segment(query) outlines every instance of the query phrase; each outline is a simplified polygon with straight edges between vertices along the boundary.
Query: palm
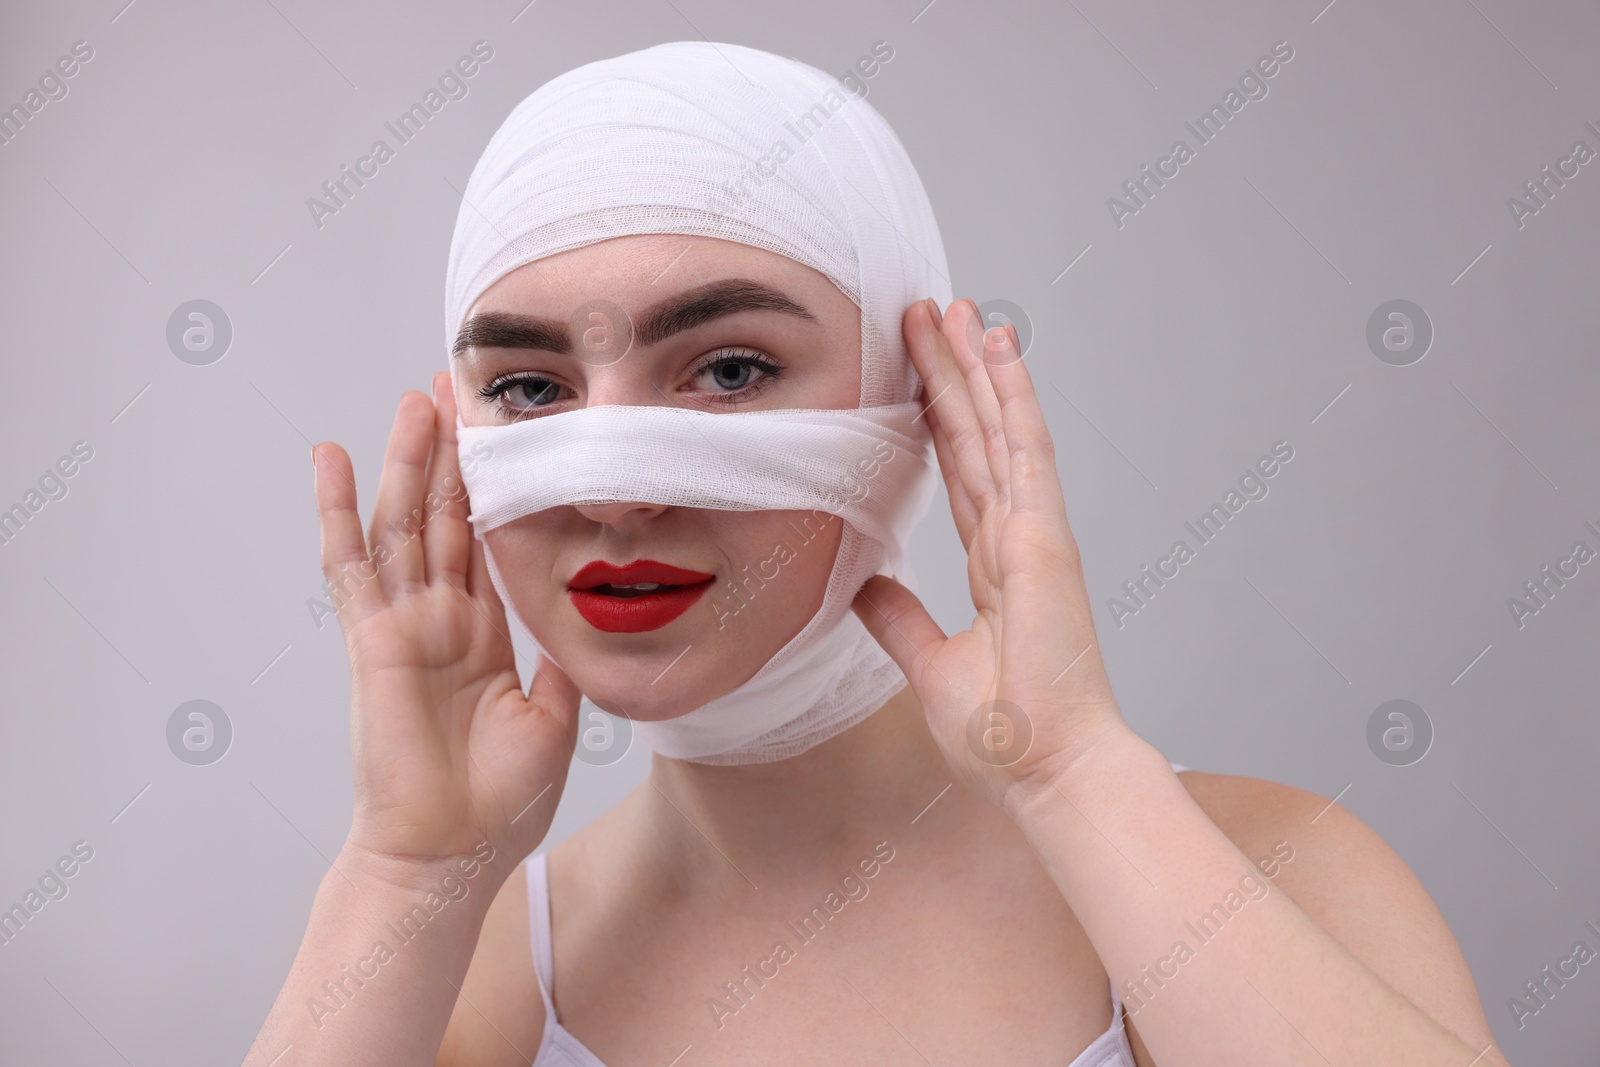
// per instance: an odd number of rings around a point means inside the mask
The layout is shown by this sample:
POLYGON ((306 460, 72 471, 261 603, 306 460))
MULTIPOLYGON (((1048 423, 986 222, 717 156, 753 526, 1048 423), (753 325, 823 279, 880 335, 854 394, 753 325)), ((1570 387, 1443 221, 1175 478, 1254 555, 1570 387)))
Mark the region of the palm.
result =
POLYGON ((559 670, 544 660, 529 695, 519 685, 504 611, 466 523, 465 500, 455 463, 454 408, 444 396, 433 415, 407 395, 396 418, 370 534, 363 539, 343 449, 323 450, 317 492, 322 515, 324 571, 352 591, 340 609, 352 676, 352 752, 357 806, 350 839, 359 847, 388 856, 429 859, 469 853, 483 840, 523 857, 541 840, 565 779, 578 692, 559 670), (396 529, 396 515, 411 525, 396 529), (428 515, 417 533, 417 516, 428 515))
POLYGON ((971 302, 953 304, 941 329, 916 305, 906 315, 907 342, 928 396, 936 397, 927 412, 959 535, 968 554, 969 589, 976 612, 970 629, 946 638, 913 594, 888 578, 875 578, 864 587, 856 609, 863 621, 901 666, 925 708, 934 737, 956 772, 989 798, 1000 801, 1011 782, 1041 774, 1085 743, 1095 729, 1120 721, 1096 645, 1088 598, 1065 511, 1051 442, 1026 371, 1013 350, 988 363, 982 357, 981 326, 971 302))
MULTIPOLYGON (((518 733, 516 722, 527 711, 507 643, 484 624, 466 599, 445 586, 407 598, 351 627, 356 699, 364 706, 387 709, 359 725, 358 741, 374 759, 356 762, 356 795, 361 798, 363 819, 416 828, 438 822, 474 839, 455 842, 468 852, 497 819, 495 796, 505 796, 517 781, 529 782, 540 768, 541 750, 518 733)), ((390 851, 422 851, 423 841, 394 841, 390 851)), ((500 822, 518 813, 514 807, 500 822)))

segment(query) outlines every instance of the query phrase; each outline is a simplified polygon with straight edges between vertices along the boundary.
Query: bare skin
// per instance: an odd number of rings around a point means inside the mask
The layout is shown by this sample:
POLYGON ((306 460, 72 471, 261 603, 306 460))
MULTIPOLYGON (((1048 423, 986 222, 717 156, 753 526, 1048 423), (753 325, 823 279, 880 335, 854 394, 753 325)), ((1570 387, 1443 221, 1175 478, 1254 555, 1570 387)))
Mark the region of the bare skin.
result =
MULTIPOLYGON (((1399 858, 1355 816, 1317 796, 1271 782, 1173 770, 1120 719, 1100 657, 1048 433, 1008 331, 982 332, 972 302, 912 305, 901 325, 932 404, 928 412, 977 611, 970 629, 947 638, 908 590, 881 576, 866 583, 855 612, 905 672, 911 684, 868 720, 790 761, 724 768, 655 757, 646 785, 549 853, 557 1008, 562 1024, 609 1065, 997 1062, 1061 1066, 1112 1024, 1108 983, 1147 982, 1126 1021, 1140 1067, 1215 1064, 1500 1064, 1469 972, 1438 910, 1399 858), (1004 699, 1032 727, 1033 745, 1007 767, 978 757, 965 738, 975 708, 1004 699), (1225 931, 1173 964, 1173 942, 1232 891, 1225 931), (724 982, 741 980, 784 939, 793 955, 735 1011, 724 982), (787 925, 844 885, 851 899, 815 939, 802 942, 787 925), (1169 976, 1155 989, 1144 967, 1169 976)), ((556 509, 490 532, 520 612, 568 670, 542 660, 526 697, 518 684, 500 606, 459 502, 441 509, 339 611, 352 663, 356 814, 345 849, 319 892, 299 955, 246 1063, 528 1064, 547 1022, 532 969, 523 859, 545 838, 571 755, 578 692, 644 719, 679 715, 744 680, 814 612, 838 536, 797 560, 792 594, 757 600, 732 634, 695 609, 650 634, 598 634, 570 609, 563 583, 586 560, 646 557, 722 574, 768 551, 773 513, 724 513, 638 504, 556 509), (384 928, 483 842, 494 850, 425 931, 381 964, 358 965, 384 928), (316 1017, 306 1003, 347 965, 372 976, 334 1012, 316 1017), (716 654, 684 657, 672 689, 647 685, 692 640, 716 654)), ((391 540, 390 526, 455 477, 454 413, 473 425, 541 415, 492 409, 478 390, 507 369, 539 374, 560 388, 522 388, 523 402, 712 404, 720 391, 749 407, 854 407, 860 381, 859 317, 827 279, 778 255, 703 238, 639 236, 598 243, 511 272, 473 306, 563 320, 598 293, 640 322, 657 302, 733 276, 788 293, 816 317, 749 309, 706 321, 604 368, 542 350, 470 351, 429 398, 409 392, 401 401, 370 530, 363 536, 344 450, 318 445, 318 498, 329 581, 391 540), (731 346, 770 354, 785 372, 749 394, 702 375, 703 356, 731 346)))

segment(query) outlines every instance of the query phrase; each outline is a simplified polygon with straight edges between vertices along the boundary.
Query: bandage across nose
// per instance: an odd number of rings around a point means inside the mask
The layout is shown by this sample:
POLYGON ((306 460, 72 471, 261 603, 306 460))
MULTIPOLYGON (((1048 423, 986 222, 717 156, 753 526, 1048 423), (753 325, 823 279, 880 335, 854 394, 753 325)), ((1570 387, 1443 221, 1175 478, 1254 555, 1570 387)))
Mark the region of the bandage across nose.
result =
POLYGON ((476 535, 533 513, 564 505, 636 502, 737 511, 808 510, 838 515, 880 548, 891 573, 914 583, 914 573, 905 549, 917 518, 926 510, 932 486, 926 425, 918 402, 867 409, 793 409, 720 413, 677 407, 602 405, 500 425, 459 427, 457 433, 476 535))

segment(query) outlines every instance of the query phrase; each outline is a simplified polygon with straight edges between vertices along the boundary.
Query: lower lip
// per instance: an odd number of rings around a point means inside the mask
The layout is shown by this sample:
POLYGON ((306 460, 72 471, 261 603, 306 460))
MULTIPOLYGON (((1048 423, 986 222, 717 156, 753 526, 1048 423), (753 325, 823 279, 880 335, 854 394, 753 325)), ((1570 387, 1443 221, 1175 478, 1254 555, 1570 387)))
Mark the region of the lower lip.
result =
POLYGON ((651 631, 665 626, 678 617, 703 596, 711 584, 711 579, 703 582, 625 598, 595 593, 587 590, 568 589, 569 596, 576 610, 596 629, 610 633, 634 633, 651 631))

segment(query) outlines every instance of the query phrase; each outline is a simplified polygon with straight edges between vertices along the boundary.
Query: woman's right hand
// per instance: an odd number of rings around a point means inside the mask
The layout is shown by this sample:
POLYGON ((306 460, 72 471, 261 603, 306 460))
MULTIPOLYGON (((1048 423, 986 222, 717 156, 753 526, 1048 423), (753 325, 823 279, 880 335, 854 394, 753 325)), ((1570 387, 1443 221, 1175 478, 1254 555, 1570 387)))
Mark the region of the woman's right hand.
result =
POLYGON ((541 656, 528 693, 520 685, 503 605, 491 581, 482 548, 468 525, 468 500, 458 469, 455 401, 448 372, 433 377, 434 401, 416 390, 403 394, 388 443, 371 524, 363 535, 350 459, 341 447, 328 441, 313 447, 323 573, 335 598, 351 671, 351 732, 355 809, 347 847, 384 865, 428 866, 471 854, 487 841, 510 862, 495 864, 502 877, 539 845, 552 821, 574 749, 579 691, 563 671, 541 656))

